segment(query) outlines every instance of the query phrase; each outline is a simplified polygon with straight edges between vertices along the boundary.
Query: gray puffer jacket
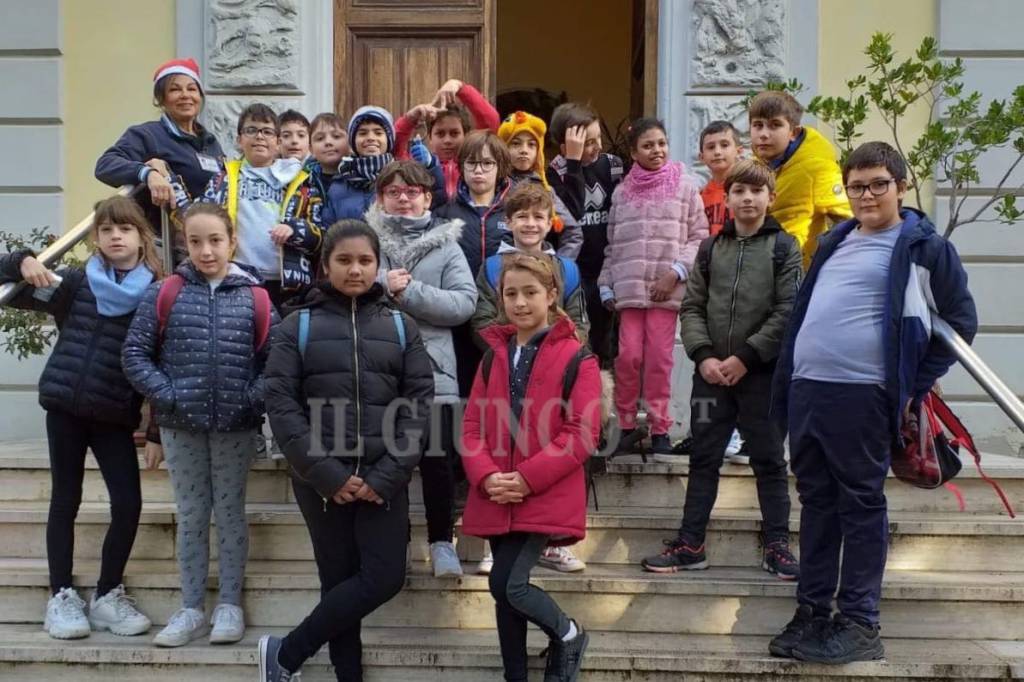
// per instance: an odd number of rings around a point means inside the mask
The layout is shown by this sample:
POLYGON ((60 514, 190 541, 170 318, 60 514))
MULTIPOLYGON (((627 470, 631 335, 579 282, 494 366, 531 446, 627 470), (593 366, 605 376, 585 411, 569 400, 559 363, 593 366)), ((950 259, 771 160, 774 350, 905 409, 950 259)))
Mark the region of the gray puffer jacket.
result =
POLYGON ((434 375, 435 399, 439 402, 456 402, 459 398, 455 352, 450 329, 468 321, 476 310, 477 294, 475 279, 458 241, 463 229, 463 221, 433 218, 426 225, 404 227, 395 217, 386 215, 375 202, 365 214, 365 219, 378 235, 381 243, 381 258, 379 280, 386 290, 387 271, 404 268, 410 272, 413 280, 398 297, 387 295, 392 304, 415 319, 431 360, 434 375))

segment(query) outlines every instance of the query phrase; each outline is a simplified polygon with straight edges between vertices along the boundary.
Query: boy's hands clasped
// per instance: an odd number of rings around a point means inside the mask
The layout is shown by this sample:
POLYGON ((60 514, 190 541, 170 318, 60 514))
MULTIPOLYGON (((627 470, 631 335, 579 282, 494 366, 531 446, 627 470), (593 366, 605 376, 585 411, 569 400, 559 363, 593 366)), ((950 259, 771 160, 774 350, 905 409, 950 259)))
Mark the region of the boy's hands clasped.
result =
POLYGON ((487 477, 484 482, 484 488, 492 502, 499 504, 521 503, 532 491, 520 472, 495 472, 487 477))
POLYGON ((735 386, 747 373, 747 368, 739 358, 733 355, 724 360, 720 360, 716 358, 707 358, 700 363, 699 372, 704 381, 712 385, 735 386))

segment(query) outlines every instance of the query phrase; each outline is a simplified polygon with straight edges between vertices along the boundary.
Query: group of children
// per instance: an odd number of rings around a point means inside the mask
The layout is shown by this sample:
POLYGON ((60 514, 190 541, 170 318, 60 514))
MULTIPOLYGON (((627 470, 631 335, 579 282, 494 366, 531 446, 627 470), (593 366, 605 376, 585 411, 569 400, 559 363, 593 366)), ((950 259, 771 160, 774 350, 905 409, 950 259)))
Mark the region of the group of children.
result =
MULTIPOLYGON (((680 320, 683 346, 694 363, 689 479, 679 535, 641 565, 658 573, 706 567, 705 537, 724 453, 736 429, 746 442, 763 518, 763 569, 799 583, 797 615, 771 643, 772 654, 830 663, 881 657, 878 604, 887 537, 883 489, 890 441, 905 407, 919 400, 953 360, 906 323, 923 296, 967 339, 974 335, 974 309, 956 253, 918 212, 899 206, 907 185, 904 160, 884 142, 863 145, 841 171, 825 138, 800 123, 801 107, 789 94, 768 91, 753 98, 749 112, 754 159, 744 159, 737 129, 719 120, 702 132, 700 157, 713 176, 703 190, 680 162, 671 161, 665 127, 657 119, 639 118, 629 129, 631 168, 602 150, 599 118, 589 107, 571 102, 557 108, 549 125, 525 111, 501 121, 481 93, 455 79, 397 121, 382 107, 362 106, 346 125, 335 115, 274 114, 265 104, 250 104, 238 117, 239 160, 227 160, 199 198, 172 176, 174 213, 188 255, 167 278, 160 270, 150 226, 131 199, 114 198, 97 205, 91 259, 59 281, 27 251, 0 260, 3 278, 30 284, 13 304, 51 312, 62 330, 40 383, 55 485, 47 533, 52 592, 44 625, 55 638, 86 637, 91 627, 131 636, 151 627, 121 584, 142 504, 132 436, 144 396, 150 404, 175 493, 182 604, 153 642, 176 647, 209 633, 211 642, 238 642, 245 632, 241 596, 248 546, 244 488, 264 415, 291 470, 295 497, 309 531, 322 585, 322 601, 290 634, 259 641, 261 680, 286 682, 326 643, 339 680, 361 680, 360 621, 402 589, 407 569, 408 482, 420 467, 434 575, 462 575, 453 540, 457 470, 469 481, 462 532, 490 540, 480 571, 490 574, 506 680, 526 680, 526 627, 531 621, 550 637, 545 680, 576 680, 588 641, 587 632, 528 578, 538 563, 569 572, 585 567, 567 548, 586 533, 585 462, 602 439, 602 366, 613 366, 621 450, 635 449, 650 435, 650 450, 664 458, 680 457, 669 440, 673 349, 680 320), (71 584, 72 541, 86 446, 92 448, 111 493, 112 516, 99 582, 88 611, 71 584), (801 569, 789 548, 789 501, 783 439, 787 431, 801 504, 801 569), (209 622, 204 611, 212 511, 219 541, 219 599, 209 622), (560 153, 546 165, 543 152, 549 129, 560 153), (647 430, 637 421, 643 395, 647 430), (831 617, 836 582, 839 614, 831 617)), ((159 464, 159 447, 148 445, 146 463, 159 464)))

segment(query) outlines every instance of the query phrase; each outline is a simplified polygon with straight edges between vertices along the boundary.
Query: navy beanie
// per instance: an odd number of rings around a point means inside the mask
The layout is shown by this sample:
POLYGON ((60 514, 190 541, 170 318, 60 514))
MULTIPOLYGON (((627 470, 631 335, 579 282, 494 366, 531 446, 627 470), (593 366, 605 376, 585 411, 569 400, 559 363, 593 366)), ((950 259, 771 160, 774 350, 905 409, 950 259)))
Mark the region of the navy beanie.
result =
POLYGON ((358 108, 351 118, 348 124, 348 134, 351 148, 355 154, 355 137, 360 124, 369 121, 380 124, 385 130, 388 148, 386 152, 394 153, 394 124, 392 116, 387 110, 381 107, 369 105, 358 108))

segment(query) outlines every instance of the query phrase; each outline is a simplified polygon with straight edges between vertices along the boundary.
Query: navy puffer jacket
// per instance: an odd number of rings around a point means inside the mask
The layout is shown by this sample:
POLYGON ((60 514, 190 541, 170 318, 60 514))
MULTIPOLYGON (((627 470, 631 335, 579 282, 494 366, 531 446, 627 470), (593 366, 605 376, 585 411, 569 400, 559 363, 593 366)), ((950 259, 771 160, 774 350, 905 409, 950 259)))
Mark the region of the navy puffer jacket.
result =
MULTIPOLYGON (((186 282, 170 310, 162 341, 158 337, 156 302, 160 284, 151 285, 139 306, 124 344, 122 354, 124 371, 132 385, 152 402, 156 410, 156 422, 163 427, 202 432, 230 432, 255 428, 263 411, 263 369, 269 349, 268 343, 257 351, 253 346, 256 329, 254 300, 251 288, 261 283, 259 276, 247 266, 232 264, 228 275, 214 291, 191 262, 186 260, 176 271, 186 282)), ((277 313, 271 307, 271 325, 278 323, 277 313)))
MULTIPOLYGON (((58 272, 64 279, 49 301, 43 302, 33 297, 34 287, 26 286, 8 305, 15 308, 45 312, 54 317, 59 334, 39 381, 39 403, 44 409, 63 411, 79 417, 134 429, 140 422, 141 396, 133 390, 122 370, 121 351, 132 318, 132 314, 113 317, 101 316, 84 270, 80 268, 64 268, 58 272)), ((0 257, 0 283, 21 281, 20 264, 32 251, 21 251, 0 257)))

